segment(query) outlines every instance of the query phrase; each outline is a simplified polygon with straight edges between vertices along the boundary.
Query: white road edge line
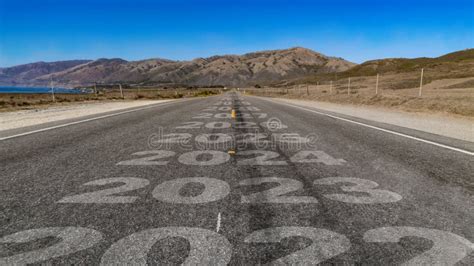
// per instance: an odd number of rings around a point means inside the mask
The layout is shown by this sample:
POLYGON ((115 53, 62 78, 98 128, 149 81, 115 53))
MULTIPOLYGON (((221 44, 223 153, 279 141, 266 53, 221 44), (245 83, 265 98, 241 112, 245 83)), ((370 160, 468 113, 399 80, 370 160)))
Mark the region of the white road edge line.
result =
POLYGON ((219 232, 220 231, 221 223, 221 214, 219 211, 217 218, 216 232, 219 232))
POLYGON ((73 122, 68 123, 50 127, 40 129, 26 132, 9 136, 5 137, 0 137, 0 141, 19 137, 32 134, 46 131, 50 130, 78 124, 82 123, 96 120, 119 115, 137 111, 148 109, 160 106, 168 105, 174 103, 181 102, 183 101, 170 101, 172 102, 157 103, 150 106, 148 106, 131 110, 124 111, 116 113, 91 118, 73 122))
POLYGON ((296 105, 281 102, 263 98, 261 97, 257 97, 259 98, 279 104, 285 105, 301 109, 307 111, 315 113, 329 117, 343 121, 355 124, 373 129, 388 133, 418 141, 436 146, 455 151, 463 153, 469 155, 474 156, 474 152, 450 146, 420 138, 401 133, 394 131, 363 123, 352 120, 321 112, 303 107, 296 105))

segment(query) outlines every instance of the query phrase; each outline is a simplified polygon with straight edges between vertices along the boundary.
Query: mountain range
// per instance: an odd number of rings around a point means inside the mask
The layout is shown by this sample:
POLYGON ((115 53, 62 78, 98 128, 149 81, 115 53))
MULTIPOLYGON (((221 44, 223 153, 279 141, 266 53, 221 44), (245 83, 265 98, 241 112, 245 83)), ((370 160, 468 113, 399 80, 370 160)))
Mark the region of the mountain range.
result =
POLYGON ((113 84, 117 83, 142 86, 234 86, 279 85, 291 83, 315 83, 320 80, 333 79, 335 75, 340 78, 360 76, 371 76, 376 74, 417 72, 422 68, 429 68, 437 75, 431 78, 457 78, 469 76, 473 76, 474 64, 474 49, 469 49, 458 51, 434 58, 423 57, 410 59, 404 58, 389 58, 368 61, 358 65, 341 58, 327 56, 305 48, 296 47, 288 49, 263 51, 238 55, 228 55, 199 58, 189 61, 179 61, 163 59, 151 59, 136 61, 127 61, 119 58, 91 60, 76 60, 52 62, 39 62, 4 68, 0 68, 0 85, 7 86, 47 86, 52 80, 56 86, 71 87, 91 86, 95 83, 102 84, 113 84))
POLYGON ((298 78, 320 73, 329 73, 345 71, 356 65, 341 58, 327 56, 304 48, 297 47, 288 49, 256 52, 242 55, 234 55, 214 56, 206 58, 198 58, 191 61, 178 61, 163 59, 151 59, 136 61, 127 61, 119 58, 109 59, 61 61, 48 63, 44 62, 33 63, 5 68, 0 68, 0 85, 43 86, 48 85, 51 79, 57 85, 69 87, 86 86, 96 83, 103 84, 122 83, 126 84, 168 86, 185 85, 208 86, 212 85, 235 86, 244 86, 274 83, 285 80, 298 78))

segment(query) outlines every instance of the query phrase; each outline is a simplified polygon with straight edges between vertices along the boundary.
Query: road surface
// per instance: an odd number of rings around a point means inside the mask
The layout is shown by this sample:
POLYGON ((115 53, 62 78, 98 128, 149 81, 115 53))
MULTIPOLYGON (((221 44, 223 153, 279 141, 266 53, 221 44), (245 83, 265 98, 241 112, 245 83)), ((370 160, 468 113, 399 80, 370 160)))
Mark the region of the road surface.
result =
POLYGON ((380 265, 407 264, 474 265, 474 170, 472 144, 373 123, 282 104, 272 100, 231 93, 219 96, 186 100, 102 116, 90 117, 86 121, 76 120, 3 133, 0 143, 0 265, 35 263, 98 265, 136 264, 241 265, 271 263, 308 265, 315 264, 365 264, 380 265))

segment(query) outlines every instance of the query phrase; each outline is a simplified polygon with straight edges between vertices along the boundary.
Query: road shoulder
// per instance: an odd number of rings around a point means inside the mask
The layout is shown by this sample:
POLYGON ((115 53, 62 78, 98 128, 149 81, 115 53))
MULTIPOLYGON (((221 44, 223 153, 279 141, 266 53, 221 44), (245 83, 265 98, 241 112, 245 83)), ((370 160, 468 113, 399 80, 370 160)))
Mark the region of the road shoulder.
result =
POLYGON ((406 112, 381 108, 338 104, 323 102, 291 99, 271 98, 273 100, 285 103, 297 105, 303 107, 312 108, 350 116, 376 122, 389 124, 397 126, 416 130, 438 135, 465 141, 474 142, 474 120, 467 118, 462 118, 446 115, 406 112))
POLYGON ((14 137, 25 135, 80 123, 118 115, 169 104, 180 100, 158 100, 156 101, 143 101, 103 103, 83 104, 72 107, 68 106, 67 108, 61 107, 50 109, 46 112, 40 112, 37 114, 32 110, 32 112, 22 113, 26 111, 11 112, 8 116, 4 114, 0 118, 0 140, 8 139, 14 137), (15 120, 15 116, 17 116, 18 121, 15 120))
POLYGON ((34 109, 0 113, 0 131, 10 130, 64 120, 86 117, 92 115, 104 114, 108 112, 128 109, 130 108, 141 107, 154 104, 168 102, 173 100, 141 100, 139 101, 129 101, 107 102, 84 103, 72 105, 64 106, 51 107, 43 109, 34 109))

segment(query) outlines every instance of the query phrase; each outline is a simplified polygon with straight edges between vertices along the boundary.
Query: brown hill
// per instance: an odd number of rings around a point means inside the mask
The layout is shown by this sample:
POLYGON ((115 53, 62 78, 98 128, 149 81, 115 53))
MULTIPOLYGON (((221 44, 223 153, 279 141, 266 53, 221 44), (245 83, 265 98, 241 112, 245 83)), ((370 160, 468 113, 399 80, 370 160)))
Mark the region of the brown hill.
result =
MULTIPOLYGON (((46 85, 52 77, 56 84, 71 86, 89 85, 95 82, 108 84, 118 82, 131 84, 150 85, 173 85, 177 84, 206 86, 207 85, 239 86, 274 83, 282 80, 299 78, 320 73, 330 73, 344 71, 355 65, 341 58, 329 57, 308 49, 298 47, 289 49, 266 51, 237 55, 214 56, 207 58, 200 58, 190 61, 176 61, 161 59, 152 59, 130 62, 120 59, 103 59, 75 64, 70 67, 43 73, 43 75, 36 75, 26 78, 23 72, 11 72, 10 68, 0 69, 4 75, 0 77, 0 83, 9 84, 46 85)), ((49 63, 58 64, 62 62, 49 63)))
POLYGON ((362 63, 342 72, 330 74, 326 73, 313 75, 309 77, 293 80, 294 83, 314 83, 324 81, 342 79, 350 77, 363 77, 374 76, 378 74, 387 75, 414 76, 413 84, 406 85, 416 85, 421 68, 425 68, 425 81, 429 82, 434 80, 450 78, 462 78, 474 76, 474 48, 458 51, 434 58, 420 57, 422 58, 392 58, 373 60, 362 63))
POLYGON ((21 65, 5 68, 0 68, 0 84, 8 85, 25 84, 29 84, 37 78, 46 75, 74 67, 75 66, 89 62, 91 60, 72 60, 68 61, 48 62, 39 62, 21 65))

